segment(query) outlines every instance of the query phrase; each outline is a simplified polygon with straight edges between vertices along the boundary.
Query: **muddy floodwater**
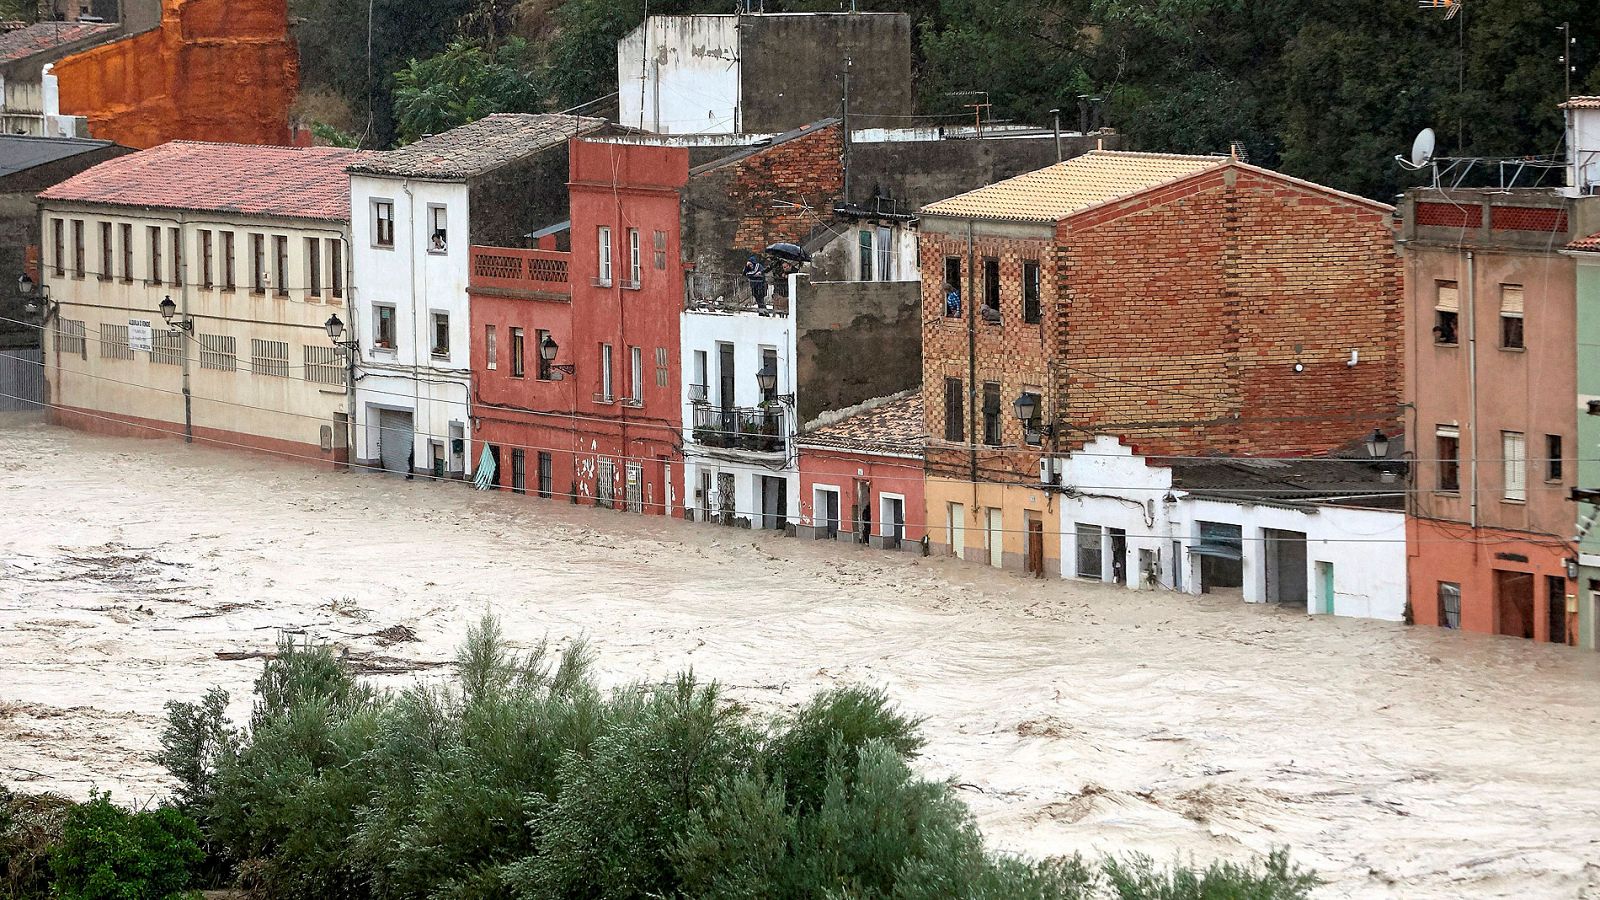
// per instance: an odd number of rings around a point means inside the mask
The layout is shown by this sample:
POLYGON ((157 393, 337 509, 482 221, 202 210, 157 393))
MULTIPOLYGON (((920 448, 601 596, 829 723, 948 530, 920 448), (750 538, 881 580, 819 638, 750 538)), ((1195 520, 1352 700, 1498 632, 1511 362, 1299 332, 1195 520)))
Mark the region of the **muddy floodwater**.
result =
POLYGON ((926 773, 953 781, 994 847, 1034 854, 1140 851, 1162 858, 1245 857, 1282 844, 1329 880, 1325 897, 1600 897, 1600 655, 1515 640, 1299 614, 1222 600, 1026 578, 960 562, 843 547, 370 474, 352 474, 172 442, 90 437, 15 416, 0 419, 0 780, 17 789, 83 795, 96 784, 124 799, 163 794, 168 782, 151 760, 164 701, 223 685, 243 714, 259 660, 218 658, 268 650, 281 630, 336 642, 381 684, 438 676, 469 622, 492 612, 519 643, 586 636, 598 650, 601 677, 615 684, 691 668, 758 707, 788 708, 830 684, 873 683, 927 722, 926 773))

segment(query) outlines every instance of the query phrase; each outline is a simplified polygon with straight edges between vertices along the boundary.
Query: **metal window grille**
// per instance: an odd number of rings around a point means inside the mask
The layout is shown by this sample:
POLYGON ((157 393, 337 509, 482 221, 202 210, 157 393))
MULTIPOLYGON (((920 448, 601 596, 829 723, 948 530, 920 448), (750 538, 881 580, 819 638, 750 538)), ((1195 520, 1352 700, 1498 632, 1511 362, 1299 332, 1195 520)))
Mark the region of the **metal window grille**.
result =
POLYGON ((129 345, 128 336, 128 326, 102 323, 100 327, 100 354, 101 358, 133 360, 134 355, 129 345))
POLYGON ((237 370, 236 337, 229 335, 214 335, 200 334, 199 339, 200 350, 199 355, 201 369, 233 372, 237 370))
POLYGON ((1438 597, 1439 607, 1438 622, 1441 627, 1453 629, 1460 629, 1460 587, 1458 583, 1438 582, 1438 597))
POLYGON ((317 383, 344 386, 346 382, 346 368, 341 348, 325 346, 304 346, 304 380, 317 383))
POLYGON ((609 507, 613 505, 614 500, 615 463, 611 460, 603 459, 598 461, 597 469, 596 498, 597 504, 609 507))
POLYGON ((85 322, 81 320, 63 320, 59 322, 55 337, 55 349, 58 354, 75 354, 86 359, 86 333, 85 322))
POLYGON ((151 363, 174 365, 179 365, 182 361, 184 350, 183 344, 184 334, 180 332, 156 332, 153 336, 152 342, 151 363))
POLYGON ((288 378, 289 373, 288 342, 252 339, 252 370, 254 374, 288 378))

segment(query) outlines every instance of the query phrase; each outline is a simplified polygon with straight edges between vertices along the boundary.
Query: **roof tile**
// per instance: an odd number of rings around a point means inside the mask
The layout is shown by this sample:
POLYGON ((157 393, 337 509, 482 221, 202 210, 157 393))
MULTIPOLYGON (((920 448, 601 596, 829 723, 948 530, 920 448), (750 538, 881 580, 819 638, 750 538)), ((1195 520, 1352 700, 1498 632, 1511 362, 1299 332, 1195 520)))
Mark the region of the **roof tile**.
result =
POLYGON ((921 455, 925 446, 925 425, 921 392, 912 392, 908 396, 877 406, 801 435, 797 439, 802 445, 874 453, 891 453, 905 455, 921 455))
POLYGON ((176 141, 101 163, 40 193, 40 200, 72 201, 132 207, 198 210, 278 217, 343 221, 349 220, 349 179, 345 168, 369 152, 329 147, 283 147, 176 141))
POLYGON ((1054 223, 1075 211, 1229 163, 1227 157, 1147 153, 1098 150, 931 204, 922 208, 922 214, 1054 223))
POLYGON ((456 180, 475 176, 600 129, 607 123, 605 119, 561 114, 532 114, 498 113, 417 141, 399 149, 372 154, 349 168, 352 173, 400 177, 430 178, 456 180))
POLYGON ((0 63, 15 62, 36 54, 75 43, 93 37, 102 36, 108 39, 115 37, 119 26, 113 23, 69 22, 42 22, 0 34, 0 63))

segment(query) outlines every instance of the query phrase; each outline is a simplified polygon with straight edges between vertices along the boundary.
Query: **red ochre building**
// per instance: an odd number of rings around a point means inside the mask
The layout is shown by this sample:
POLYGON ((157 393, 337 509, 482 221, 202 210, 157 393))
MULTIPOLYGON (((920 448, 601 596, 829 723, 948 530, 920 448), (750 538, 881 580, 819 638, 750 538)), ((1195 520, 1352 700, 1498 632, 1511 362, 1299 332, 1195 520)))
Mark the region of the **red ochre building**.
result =
POLYGON ((923 490, 924 445, 923 402, 919 391, 864 405, 859 411, 800 435, 797 439, 803 520, 797 532, 802 537, 850 542, 886 549, 920 550, 927 531, 923 490))
POLYGON ((571 251, 473 246, 468 292, 470 296, 474 433, 497 461, 497 486, 544 497, 660 515, 682 512, 680 323, 684 276, 679 243, 680 195, 689 178, 686 149, 575 141, 570 150, 571 251), (554 343, 554 359, 540 352, 554 343))

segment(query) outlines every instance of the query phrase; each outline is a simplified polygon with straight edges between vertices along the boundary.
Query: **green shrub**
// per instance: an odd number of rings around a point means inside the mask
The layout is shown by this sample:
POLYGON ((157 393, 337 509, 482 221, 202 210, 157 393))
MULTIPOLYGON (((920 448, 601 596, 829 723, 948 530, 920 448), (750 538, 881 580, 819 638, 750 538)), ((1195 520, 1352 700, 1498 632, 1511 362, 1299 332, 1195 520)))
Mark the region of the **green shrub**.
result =
POLYGON ((1298 900, 1317 882, 1276 853, 1261 866, 1158 869, 1145 858, 1091 862, 1076 858, 1038 862, 987 852, 970 815, 946 784, 919 778, 907 763, 921 747, 920 722, 901 713, 877 689, 847 688, 821 693, 788 717, 758 717, 687 673, 668 683, 602 691, 595 685, 582 643, 556 654, 543 642, 522 655, 511 651, 492 618, 471 628, 457 656, 458 679, 381 694, 362 686, 330 649, 283 641, 256 683, 256 699, 249 727, 236 733, 223 717, 227 696, 215 691, 196 704, 170 704, 161 759, 180 781, 179 799, 203 824, 217 863, 232 868, 239 883, 278 898, 477 900, 668 897, 714 900, 1114 900, 1298 900))
POLYGON ((60 842, 66 820, 74 804, 64 797, 55 794, 17 795, 0 786, 0 897, 24 899, 47 896, 50 878, 49 861, 53 847, 60 842))
POLYGON ((109 794, 94 792, 89 802, 74 807, 67 815, 60 844, 54 849, 51 859, 54 895, 69 900, 157 900, 190 896, 191 870, 203 861, 200 830, 191 818, 172 808, 131 812, 111 803, 109 794))
POLYGON ((1215 862, 1202 870, 1179 865, 1162 871, 1149 856, 1133 855, 1121 860, 1113 858, 1105 860, 1103 868, 1117 900, 1304 900, 1321 881, 1312 873, 1302 870, 1290 862, 1287 849, 1274 849, 1261 864, 1237 864, 1229 862, 1215 862))

